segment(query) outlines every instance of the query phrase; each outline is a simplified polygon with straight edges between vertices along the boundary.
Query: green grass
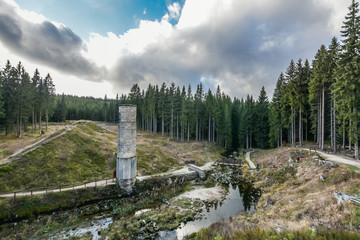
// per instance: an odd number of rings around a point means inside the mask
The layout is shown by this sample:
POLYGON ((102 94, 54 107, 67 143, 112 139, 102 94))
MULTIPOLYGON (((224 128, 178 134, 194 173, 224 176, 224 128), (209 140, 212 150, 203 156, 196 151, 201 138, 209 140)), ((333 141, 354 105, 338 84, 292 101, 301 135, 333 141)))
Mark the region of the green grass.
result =
POLYGON ((169 169, 177 164, 177 160, 171 156, 168 155, 163 152, 158 148, 155 146, 151 146, 147 144, 139 144, 136 151, 138 168, 144 169, 143 170, 145 175, 149 175, 157 173, 160 173, 168 171, 169 169))
POLYGON ((355 172, 359 172, 360 170, 359 168, 351 165, 346 164, 347 167, 351 170, 355 172))
POLYGON ((84 132, 90 132, 94 133, 93 129, 98 130, 96 124, 89 124, 88 126, 82 125, 73 129, 65 134, 50 142, 41 146, 34 150, 26 154, 21 158, 7 164, 0 166, 0 192, 5 192, 33 188, 76 183, 96 179, 106 178, 112 176, 112 163, 107 164, 107 161, 114 161, 111 153, 116 151, 116 147, 110 151, 106 147, 105 143, 93 140, 88 134, 84 134, 84 132))

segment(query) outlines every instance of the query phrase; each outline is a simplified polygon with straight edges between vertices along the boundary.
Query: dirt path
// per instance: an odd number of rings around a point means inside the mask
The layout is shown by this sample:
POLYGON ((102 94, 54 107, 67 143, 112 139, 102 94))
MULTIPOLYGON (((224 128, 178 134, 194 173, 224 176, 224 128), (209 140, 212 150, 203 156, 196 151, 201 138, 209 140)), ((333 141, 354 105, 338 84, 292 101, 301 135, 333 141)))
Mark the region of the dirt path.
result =
MULTIPOLYGON (((17 197, 22 196, 38 195, 43 194, 54 192, 68 191, 72 190, 81 189, 89 187, 95 187, 99 186, 112 185, 116 183, 115 180, 111 179, 105 179, 107 180, 103 180, 86 183, 87 184, 78 185, 71 187, 61 188, 44 190, 36 191, 30 192, 32 191, 22 192, 17 192, 16 195, 17 197)), ((0 198, 13 197, 14 197, 14 192, 10 193, 4 194, 0 194, 0 198)))
POLYGON ((62 129, 66 129, 62 133, 55 136, 49 135, 43 138, 36 142, 19 149, 15 153, 8 157, 0 161, 0 165, 2 165, 12 161, 13 160, 18 158, 35 149, 57 138, 63 135, 69 131, 73 128, 77 126, 78 125, 73 125, 71 126, 66 126, 62 129))
MULTIPOLYGON (((360 169, 360 161, 354 160, 350 158, 343 156, 338 156, 340 155, 326 153, 323 151, 317 150, 317 154, 318 152, 324 159, 332 161, 339 163, 351 165, 356 167, 360 169)), ((304 150, 308 150, 310 149, 304 148, 299 148, 298 149, 304 150)))
MULTIPOLYGON (((18 192, 17 191, 16 196, 26 196, 43 194, 43 195, 48 193, 55 192, 67 191, 86 188, 89 187, 93 187, 111 185, 115 184, 117 182, 113 179, 105 179, 103 180, 102 180, 91 182, 84 184, 78 185, 71 187, 60 188, 44 190, 34 191, 28 191, 18 192)), ((146 179, 158 176, 164 176, 171 175, 184 174, 192 172, 187 166, 186 166, 181 169, 172 172, 168 172, 154 175, 144 176, 140 176, 136 177, 138 181, 142 181, 146 179)), ((0 198, 13 197, 14 197, 14 192, 4 194, 0 194, 0 198)), ((205 170, 209 170, 210 169, 213 162, 209 162, 202 167, 201 168, 205 170)))
POLYGON ((248 151, 250 152, 246 152, 246 158, 245 158, 248 163, 250 168, 253 169, 257 168, 256 167, 255 164, 251 161, 250 156, 250 154, 254 151, 248 151))

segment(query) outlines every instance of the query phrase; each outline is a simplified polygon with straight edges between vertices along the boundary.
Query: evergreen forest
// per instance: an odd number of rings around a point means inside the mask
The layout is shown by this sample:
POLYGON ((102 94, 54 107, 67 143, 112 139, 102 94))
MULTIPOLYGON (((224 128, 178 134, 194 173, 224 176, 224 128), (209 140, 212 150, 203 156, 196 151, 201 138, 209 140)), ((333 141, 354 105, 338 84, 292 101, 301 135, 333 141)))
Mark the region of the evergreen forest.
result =
POLYGON ((279 75, 271 101, 269 101, 265 88, 259 89, 259 95, 255 98, 249 94, 246 98, 232 98, 221 91, 219 85, 215 91, 204 89, 200 82, 194 90, 189 86, 177 86, 173 83, 158 85, 149 84, 146 89, 140 89, 139 84, 134 84, 127 95, 117 95, 115 99, 86 97, 80 97, 68 95, 55 95, 55 88, 50 74, 42 77, 37 69, 31 78, 20 61, 15 67, 8 61, 1 71, 0 86, 0 127, 5 135, 13 134, 21 138, 23 131, 40 132, 47 131, 48 121, 59 122, 82 119, 118 123, 118 104, 137 104, 137 124, 139 129, 164 136, 176 141, 207 141, 225 147, 229 152, 252 148, 271 148, 288 145, 301 146, 308 141, 316 142, 323 151, 329 145, 334 152, 346 148, 354 150, 355 156, 359 160, 358 139, 359 134, 360 106, 360 27, 359 3, 353 0, 343 23, 341 34, 341 41, 334 37, 328 46, 321 45, 311 62, 300 58, 296 61, 291 60, 287 68, 279 75))

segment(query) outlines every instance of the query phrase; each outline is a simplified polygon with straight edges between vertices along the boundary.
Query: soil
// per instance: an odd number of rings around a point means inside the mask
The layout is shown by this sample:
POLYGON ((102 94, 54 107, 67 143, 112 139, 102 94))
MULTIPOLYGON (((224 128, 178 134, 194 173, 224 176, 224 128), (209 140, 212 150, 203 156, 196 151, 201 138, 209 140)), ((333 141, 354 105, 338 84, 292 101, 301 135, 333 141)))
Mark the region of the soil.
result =
POLYGON ((225 189, 218 185, 217 186, 210 188, 197 188, 195 189, 184 193, 175 198, 175 200, 180 199, 186 198, 193 199, 199 199, 203 201, 205 200, 208 201, 216 201, 216 200, 220 201, 222 196, 226 193, 225 189))

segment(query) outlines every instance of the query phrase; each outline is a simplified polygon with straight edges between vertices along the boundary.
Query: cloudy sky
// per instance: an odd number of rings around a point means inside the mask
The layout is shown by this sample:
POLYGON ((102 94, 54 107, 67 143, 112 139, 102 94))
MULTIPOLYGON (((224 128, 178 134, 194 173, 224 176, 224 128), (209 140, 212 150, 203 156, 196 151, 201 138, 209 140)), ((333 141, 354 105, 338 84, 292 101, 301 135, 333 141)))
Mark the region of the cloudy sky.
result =
POLYGON ((3 68, 8 58, 14 66, 21 61, 31 76, 37 67, 43 77, 49 72, 52 76, 58 93, 72 94, 82 96, 107 97, 114 98, 116 94, 128 93, 131 86, 136 82, 144 89, 150 84, 158 84, 175 82, 178 86, 191 84, 194 88, 201 81, 206 88, 215 89, 218 84, 230 96, 239 98, 251 94, 257 97, 261 86, 265 86, 270 99, 278 76, 288 65, 291 59, 312 59, 321 44, 328 45, 333 36, 340 38, 340 29, 351 0, 166 0, 0 0, 0 67, 3 68))

